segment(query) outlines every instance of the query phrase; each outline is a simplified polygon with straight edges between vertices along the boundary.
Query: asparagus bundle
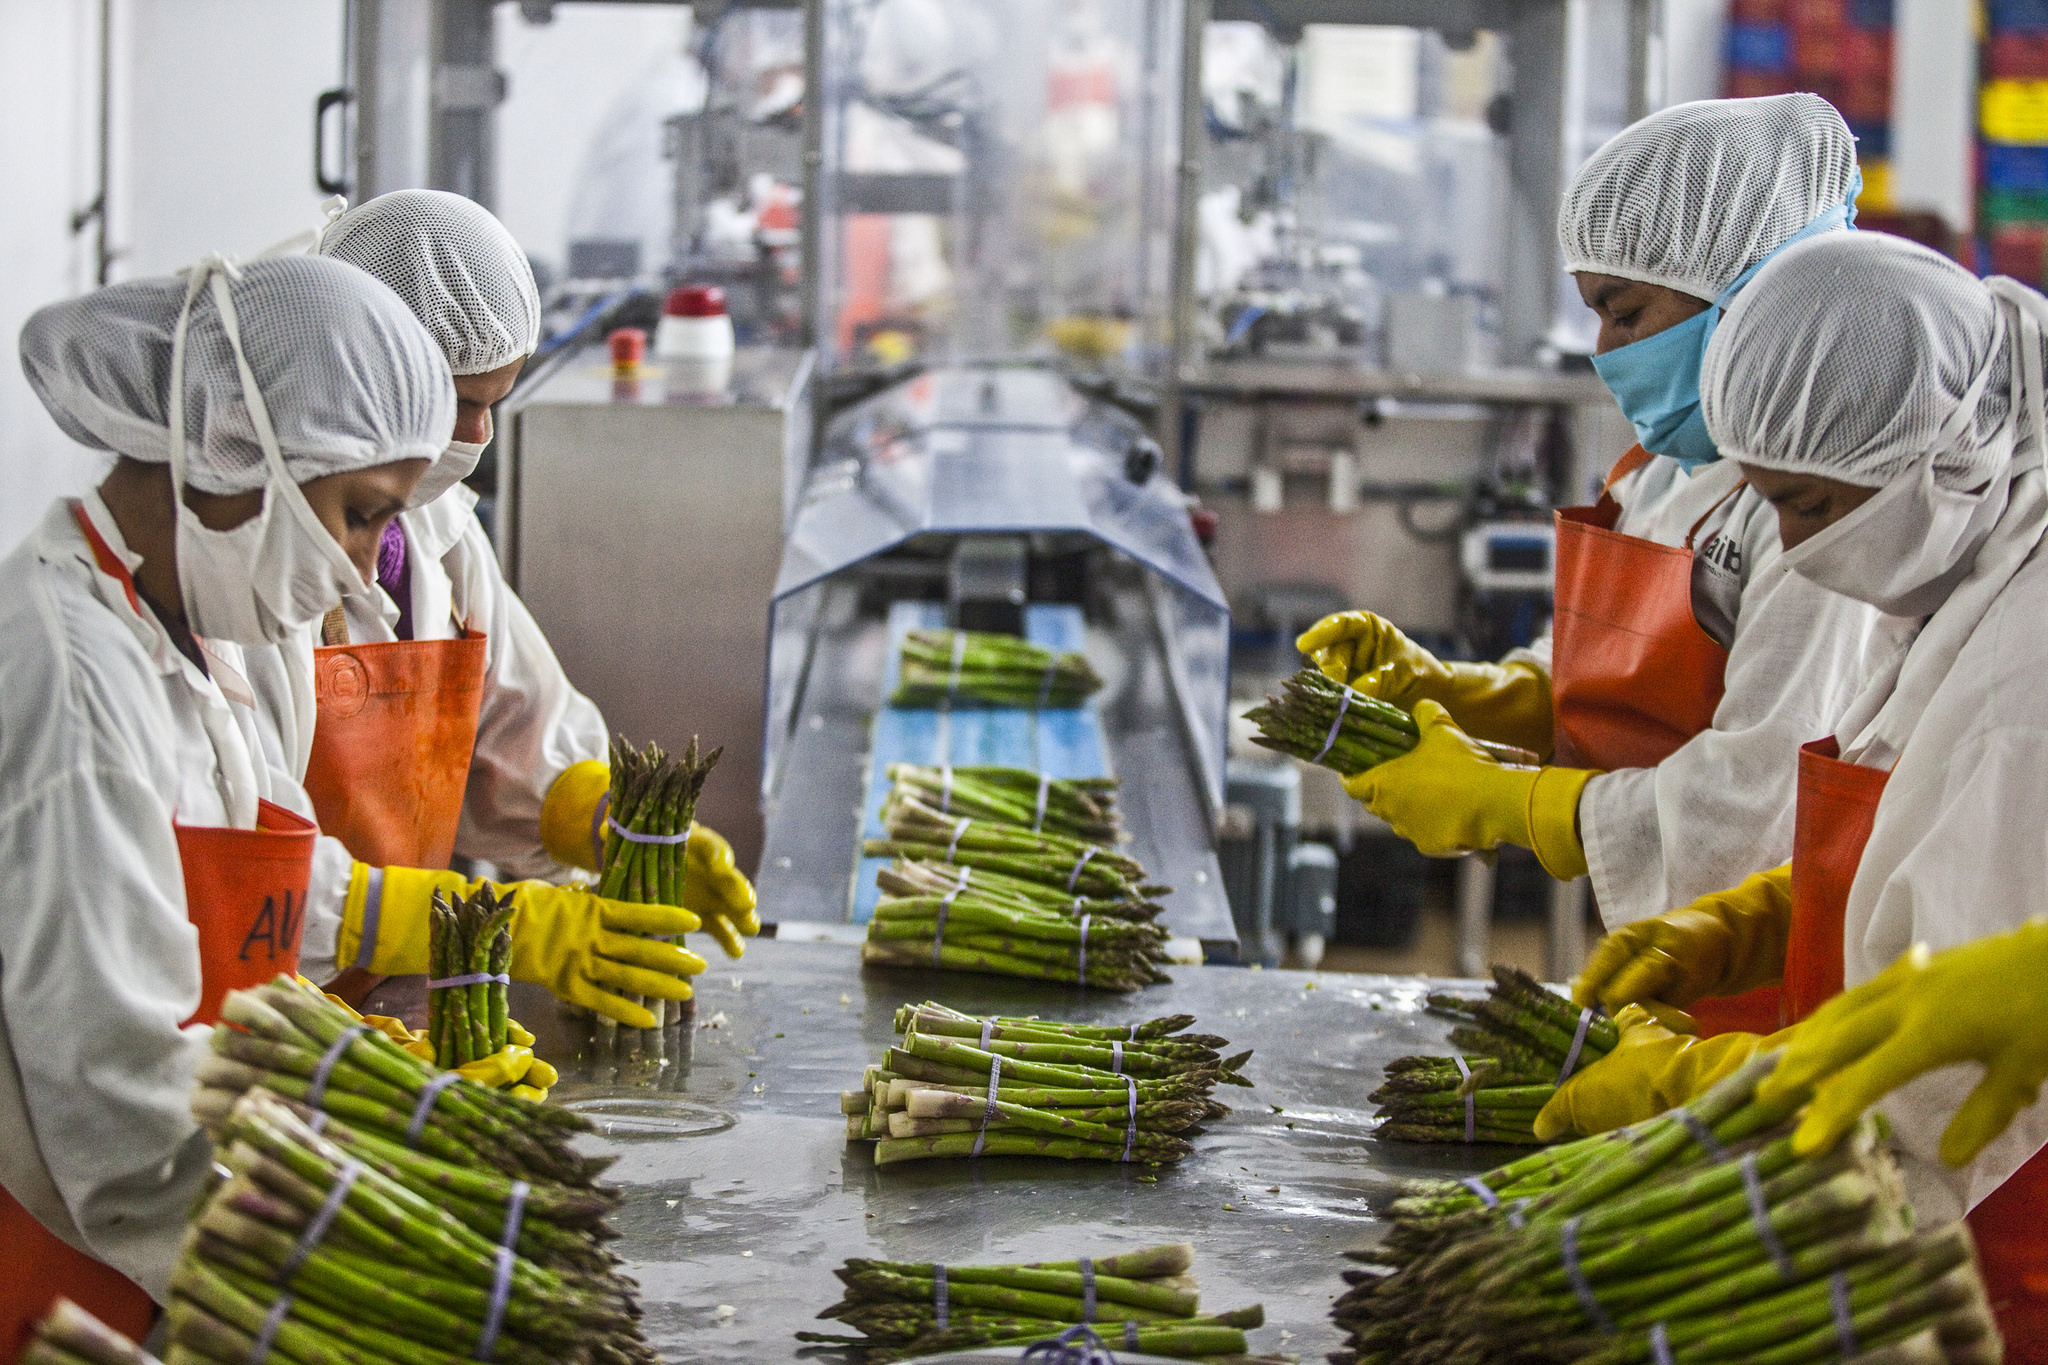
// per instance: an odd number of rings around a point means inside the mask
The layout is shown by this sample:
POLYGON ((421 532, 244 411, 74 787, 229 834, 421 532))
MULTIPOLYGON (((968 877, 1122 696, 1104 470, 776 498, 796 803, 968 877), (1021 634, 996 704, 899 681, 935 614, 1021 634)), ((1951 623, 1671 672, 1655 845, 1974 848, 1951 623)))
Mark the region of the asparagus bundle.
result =
POLYGON ((376 1365, 473 1359, 521 1365, 650 1365, 658 1359, 640 1335, 633 1283, 614 1273, 615 1259, 601 1247, 602 1221, 617 1196, 557 1182, 512 1180, 477 1164, 438 1160, 332 1120, 316 1128, 317 1112, 257 1086, 214 1121, 216 1180, 192 1220, 171 1277, 167 1315, 173 1347, 165 1365, 233 1365, 274 1355, 298 1365, 376 1365))
POLYGON ((1115 844, 1126 838, 1115 803, 1117 778, 1056 779, 1013 767, 928 767, 899 763, 888 766, 887 774, 894 784, 881 813, 886 827, 897 803, 914 800, 948 818, 967 816, 1093 843, 1115 844))
POLYGON ((979 632, 921 629, 908 632, 901 647, 899 682, 889 704, 899 707, 921 708, 965 704, 1042 709, 1076 707, 1101 687, 1103 682, 1080 652, 1055 652, 1015 636, 979 632))
MULTIPOLYGON (((1313 669, 1304 669, 1282 681, 1283 694, 1246 713, 1262 732, 1254 736, 1252 743, 1326 767, 1346 777, 1407 753, 1417 743, 1418 727, 1412 715, 1399 707, 1344 686, 1313 669)), ((1534 765, 1540 757, 1523 749, 1467 737, 1505 764, 1534 765)))
POLYGON ((433 894, 430 922, 430 970, 427 1029, 436 1064, 447 1069, 483 1060, 508 1046, 508 995, 511 942, 512 897, 499 902, 491 885, 485 882, 473 896, 456 895, 452 904, 437 889, 433 894))
POLYGON ((917 797, 893 794, 883 816, 887 839, 865 841, 864 856, 914 858, 982 869, 1061 890, 1065 895, 1101 899, 1154 899, 1172 888, 1148 884, 1143 864, 1102 844, 992 819, 944 813, 917 797))
POLYGON ((849 1140, 876 1140, 876 1165, 931 1158, 1025 1155, 1156 1163, 1180 1160, 1202 1122, 1230 1112, 1209 1094, 1218 1083, 1250 1086, 1240 1073, 1251 1052, 1222 1057, 1227 1039, 1182 1033, 1196 1021, 1182 1014, 1126 1026, 1086 1026, 1029 1018, 977 1018, 928 1002, 899 1009, 894 1023, 902 1041, 864 1074, 861 1090, 841 1093, 849 1140))
MULTIPOLYGON (((609 899, 639 904, 682 905, 687 871, 687 838, 701 791, 722 754, 722 747, 701 756, 695 735, 682 757, 670 757, 655 743, 636 753, 622 738, 611 744, 609 791, 598 894, 609 899)), ((731 957, 740 957, 745 945, 734 928, 720 918, 710 917, 705 925, 731 957)), ((658 1026, 665 1021, 665 1001, 633 999, 654 1013, 658 1026)), ((758 920, 746 929, 758 932, 758 920)))
POLYGON ((157 1359, 68 1299, 59 1298, 39 1323, 19 1359, 19 1365, 159 1365, 157 1359))
POLYGON ((1816 1365, 1841 1360, 1997 1362, 2001 1354, 1964 1224, 1916 1233, 1881 1120, 1871 1116, 1831 1151, 1803 1160, 1792 1155, 1788 1121, 1805 1097, 1763 1105, 1754 1088, 1777 1064, 1773 1053, 1755 1059, 1691 1104, 1634 1129, 1551 1148, 1469 1180, 1422 1185, 1393 1205, 1394 1227, 1376 1247, 1347 1254, 1360 1264, 1332 1313, 1351 1338, 1334 1365, 1413 1365, 1450 1361, 1480 1365, 1628 1365, 1747 1362, 1751 1365, 1816 1365))
POLYGON ((568 1145, 569 1138, 592 1130, 588 1121, 569 1111, 469 1082, 435 1067, 290 977, 280 976, 266 987, 228 993, 221 1014, 229 1026, 212 1030, 212 1053, 200 1062, 192 1104, 193 1116, 219 1140, 234 1102, 257 1086, 348 1124, 358 1133, 456 1165, 486 1169, 529 1182, 550 1181, 588 1189, 611 1159, 583 1157, 568 1145))
POLYGON ((1072 912, 1064 907, 1047 907, 972 888, 971 873, 964 869, 943 894, 887 895, 876 905, 863 946, 862 961, 874 965, 928 967, 1070 982, 1124 993, 1172 980, 1156 965, 1166 960, 1167 930, 1149 921, 1072 912))
POLYGON ((853 1338, 810 1332, 797 1333, 798 1341, 846 1346, 859 1365, 876 1365, 935 1353, 1022 1344, 1053 1337, 1077 1324, 1092 1324, 1108 1344, 1122 1349, 1171 1358, 1243 1357, 1248 1349, 1244 1331, 1264 1324, 1262 1306, 1203 1316, 1191 1268, 1194 1248, 1184 1244, 1159 1246, 1097 1259, 1000 1265, 948 1265, 852 1259, 836 1272, 844 1287, 844 1298, 817 1316, 842 1322, 863 1334, 853 1338))
POLYGON ((1516 968, 1496 965, 1488 996, 1476 1000, 1438 992, 1427 997, 1432 1010, 1459 1020, 1449 1039, 1459 1052, 1451 1057, 1417 1056, 1399 1058, 1387 1067, 1384 1083, 1368 1099, 1380 1106, 1378 1135, 1388 1139, 1430 1142, 1487 1142, 1535 1144, 1534 1118, 1568 1076, 1611 1051, 1619 1039, 1614 1022, 1574 1006, 1516 968))

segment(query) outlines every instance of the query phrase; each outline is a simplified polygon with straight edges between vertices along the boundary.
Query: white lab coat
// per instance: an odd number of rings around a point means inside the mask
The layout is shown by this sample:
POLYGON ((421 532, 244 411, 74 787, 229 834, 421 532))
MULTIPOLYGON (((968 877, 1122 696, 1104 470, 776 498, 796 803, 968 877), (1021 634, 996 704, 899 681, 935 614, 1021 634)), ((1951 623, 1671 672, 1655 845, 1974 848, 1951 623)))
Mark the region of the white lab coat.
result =
MULTIPOLYGON (((1865 657, 1878 612, 1817 586, 1783 568, 1775 510, 1748 486, 1730 496, 1743 476, 1734 461, 1718 461, 1690 475, 1674 460, 1656 456, 1612 490, 1622 509, 1615 530, 1663 545, 1682 545, 1701 516, 1708 516, 1694 539, 1693 604, 1701 628, 1729 649, 1724 693, 1711 725, 1653 768, 1621 769, 1593 778, 1584 789, 1577 814, 1592 885, 1603 920, 1610 929, 1681 906, 1791 859, 1798 745, 1830 733, 1862 684, 1865 657)), ((1522 656, 1549 667, 1548 635, 1522 656)))
MULTIPOLYGON (((579 761, 607 757, 607 734, 601 712, 570 682, 541 629, 506 581, 475 511, 476 494, 460 484, 424 507, 403 512, 398 517, 408 542, 415 639, 454 639, 462 623, 486 633, 485 689, 455 848, 464 857, 490 862, 506 879, 535 878, 562 881, 575 872, 549 857, 539 844, 539 820, 547 791, 562 772, 579 761)), ((315 717, 311 684, 313 638, 310 633, 267 660, 251 660, 260 710, 280 752, 296 756, 295 775, 304 774, 315 717)), ((315 860, 315 882, 309 898, 322 922, 338 926, 352 861, 338 841, 324 837, 315 860)), ((381 589, 348 600, 349 639, 363 643, 396 640, 397 607, 381 589)), ((315 940, 309 934, 304 951, 307 975, 320 980, 333 971, 334 938, 315 940)))
MULTIPOLYGON (((201 979, 196 932, 189 922, 173 825, 253 827, 259 797, 310 816, 310 803, 295 781, 265 757, 234 645, 208 643, 211 678, 180 654, 152 613, 131 608, 120 581, 101 572, 67 502, 60 502, 0 566, 0 791, 0 862, 10 879, 0 903, 0 1183, 59 1237, 118 1268, 161 1301, 191 1205, 210 1168, 211 1146, 187 1110, 194 1069, 208 1045, 209 1027, 180 1025, 198 1007, 201 979)), ((82 502, 103 539, 132 568, 136 563, 102 502, 90 492, 82 502)))

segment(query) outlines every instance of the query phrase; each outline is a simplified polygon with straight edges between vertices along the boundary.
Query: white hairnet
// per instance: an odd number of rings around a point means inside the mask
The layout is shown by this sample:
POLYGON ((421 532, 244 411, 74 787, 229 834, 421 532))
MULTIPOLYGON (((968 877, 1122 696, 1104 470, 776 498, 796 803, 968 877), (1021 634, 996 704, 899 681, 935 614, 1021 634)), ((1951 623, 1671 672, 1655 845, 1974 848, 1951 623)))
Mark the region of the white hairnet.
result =
POLYGON ((1601 147, 1574 176, 1560 207, 1558 232, 1566 271, 1600 273, 1657 284, 1710 300, 1820 214, 1846 201, 1856 173, 1854 139, 1837 110, 1816 95, 1800 93, 1762 98, 1696 101, 1666 108, 1627 127, 1601 147))
MULTIPOLYGON (((246 262, 228 276, 243 346, 291 477, 298 484, 343 470, 440 455, 454 426, 455 395, 447 361, 402 301, 383 284, 337 262, 301 256, 246 262)), ((153 464, 169 462, 168 393, 173 333, 188 291, 185 278, 163 277, 112 286, 38 310, 22 329, 20 351, 27 379, 60 427, 87 445, 153 464)), ((237 365, 211 292, 203 289, 192 302, 184 365, 184 421, 190 484, 208 493, 229 494, 254 490, 268 482, 265 458, 249 416, 237 365)))
POLYGON ((1828 234, 1796 245, 1765 267, 1735 300, 1705 352, 1701 386, 1704 421, 1723 456, 1763 467, 1810 473, 1865 487, 1883 487, 1933 450, 1935 482, 1950 489, 1975 488, 2001 469, 2013 452, 2010 336, 2014 327, 2034 325, 2007 313, 1989 287, 1952 261, 1924 247, 1885 233, 1828 234))
POLYGON ((443 349, 455 376, 486 373, 532 354, 539 342, 541 310, 531 265, 507 229, 491 212, 465 197, 444 191, 409 189, 381 195, 342 215, 324 230, 317 252, 349 262, 382 280, 399 294, 443 349))

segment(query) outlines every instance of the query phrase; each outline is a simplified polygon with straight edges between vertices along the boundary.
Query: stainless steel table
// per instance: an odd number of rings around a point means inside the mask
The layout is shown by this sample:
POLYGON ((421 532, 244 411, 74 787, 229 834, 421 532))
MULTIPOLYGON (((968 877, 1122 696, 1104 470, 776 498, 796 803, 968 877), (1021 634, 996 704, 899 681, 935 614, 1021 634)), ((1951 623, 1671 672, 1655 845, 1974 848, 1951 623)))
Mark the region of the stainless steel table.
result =
POLYGON ((1483 1170, 1512 1155, 1511 1149, 1428 1147, 1377 1142, 1365 1100, 1392 1057, 1444 1049, 1445 1024, 1421 1009, 1427 980, 1207 967, 1175 969, 1176 984, 1123 998, 997 977, 861 968, 851 947, 765 940, 700 977, 693 1016, 667 1032, 667 1058, 606 1056, 596 1038, 523 990, 515 1005, 551 1059, 573 1056, 555 1097, 589 1113, 610 1130, 591 1145, 620 1156, 610 1175, 629 1190, 618 1247, 643 1287, 648 1335, 669 1362, 809 1359, 792 1335, 800 1329, 845 1330, 813 1318, 839 1297, 832 1271, 849 1257, 978 1262, 1067 1258, 1175 1241, 1193 1242, 1204 1305, 1222 1310, 1262 1301, 1269 1326, 1251 1335, 1255 1349, 1317 1360, 1340 1341, 1325 1314, 1341 1287, 1339 1251, 1376 1237, 1375 1213, 1402 1178, 1483 1170), (1255 1055, 1247 1070, 1258 1086, 1219 1093, 1237 1112, 1213 1124, 1185 1162, 1161 1169, 1009 1158, 874 1167, 866 1144, 847 1144, 837 1098, 890 1043, 894 1008, 931 998, 963 1010, 1116 1022, 1184 1012, 1255 1055))

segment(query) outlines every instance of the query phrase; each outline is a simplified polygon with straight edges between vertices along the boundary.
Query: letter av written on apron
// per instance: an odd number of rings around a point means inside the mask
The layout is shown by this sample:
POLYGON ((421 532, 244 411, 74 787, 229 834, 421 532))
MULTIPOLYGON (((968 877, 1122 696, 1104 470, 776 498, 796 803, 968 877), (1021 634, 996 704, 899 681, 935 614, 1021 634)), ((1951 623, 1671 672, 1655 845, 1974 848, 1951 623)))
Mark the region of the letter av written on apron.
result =
MULTIPOLYGON (((197 932, 201 971, 201 996, 197 1012, 186 1022, 215 1023, 223 997, 231 990, 259 985, 282 973, 296 973, 317 828, 312 822, 267 801, 259 801, 256 829, 174 825, 189 917, 197 932)), ((0 1193, 0 1359, 12 1361, 57 1296, 69 1297, 113 1327, 137 1341, 148 1332, 157 1310, 147 1294, 117 1271, 60 1240, 4 1189, 0 1193)), ((122 581, 134 611, 143 611, 130 574, 78 508, 74 512, 102 571, 122 581)))
MULTIPOLYGON (((1711 724, 1723 692, 1728 652, 1699 626, 1692 606, 1693 539, 1720 502, 1695 523, 1682 546, 1668 546, 1614 531, 1621 510, 1608 490, 1651 460, 1652 456, 1638 444, 1612 468, 1596 505, 1558 510, 1552 676, 1556 763, 1605 769, 1654 767, 1711 724)), ((1779 1026, 1778 987, 1767 987, 1735 997, 1697 1001, 1691 1011, 1703 1035, 1734 1031, 1774 1032, 1779 1026)))
MULTIPOLYGON (((1890 772, 1842 761, 1834 736, 1803 744, 1799 758, 1792 887, 1792 914, 1784 977, 1784 1000, 1788 1024, 1801 1022, 1844 988, 1845 907, 1890 772)), ((2048 1150, 2034 1156, 1966 1216, 1977 1243, 1980 1267, 2010 1362, 2048 1362, 2048 1172, 2048 1150)))

